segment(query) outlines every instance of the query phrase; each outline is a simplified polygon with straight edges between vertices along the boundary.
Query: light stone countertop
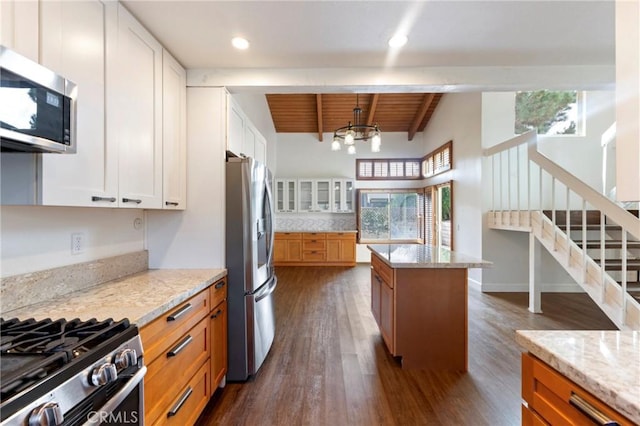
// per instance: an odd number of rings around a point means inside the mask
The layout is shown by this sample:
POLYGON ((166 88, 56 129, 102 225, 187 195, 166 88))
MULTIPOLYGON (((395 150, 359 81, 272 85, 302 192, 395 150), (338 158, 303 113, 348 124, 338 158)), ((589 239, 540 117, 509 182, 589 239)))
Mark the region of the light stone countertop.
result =
POLYGON ((316 230, 294 229, 287 229, 285 230, 277 230, 274 232, 279 233, 352 233, 354 234, 358 232, 355 230, 316 230))
POLYGON ((516 341, 528 351, 574 382, 593 394, 620 413, 640 425, 640 331, 568 331, 546 330, 516 330, 516 341))
POLYGON ((8 311, 2 314, 5 319, 17 317, 22 320, 29 318, 41 319, 48 318, 58 319, 58 318, 87 320, 93 318, 101 319, 112 318, 117 321, 127 317, 130 322, 141 327, 206 288, 227 274, 226 269, 158 269, 138 273, 77 291, 39 303, 8 311))
POLYGON ((415 244, 372 244, 367 246, 372 252, 376 254, 387 264, 393 268, 486 268, 492 266, 492 262, 487 261, 456 252, 443 248, 437 248, 429 245, 415 244))

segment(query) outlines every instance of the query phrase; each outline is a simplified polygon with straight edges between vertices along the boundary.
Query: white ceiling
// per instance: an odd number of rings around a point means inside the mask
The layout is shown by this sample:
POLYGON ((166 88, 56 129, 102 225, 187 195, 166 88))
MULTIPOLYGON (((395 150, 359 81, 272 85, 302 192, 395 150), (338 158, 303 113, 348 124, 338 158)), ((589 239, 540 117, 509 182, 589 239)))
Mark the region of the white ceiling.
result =
POLYGON ((572 0, 520 1, 424 1, 420 2, 390 1, 156 1, 123 0, 124 4, 186 68, 279 69, 362 67, 392 69, 415 67, 457 67, 501 66, 510 67, 555 66, 614 66, 615 1, 572 0), (409 37, 407 45, 394 54, 389 51, 386 40, 397 31, 405 31, 409 37), (249 51, 237 51, 230 46, 230 39, 238 34, 252 42, 249 51))

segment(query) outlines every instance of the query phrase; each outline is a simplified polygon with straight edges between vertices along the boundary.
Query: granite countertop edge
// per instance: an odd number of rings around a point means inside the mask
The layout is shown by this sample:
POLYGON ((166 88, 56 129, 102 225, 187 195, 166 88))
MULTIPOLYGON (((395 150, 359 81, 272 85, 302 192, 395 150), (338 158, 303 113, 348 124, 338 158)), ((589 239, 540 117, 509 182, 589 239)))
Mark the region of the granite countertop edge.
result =
MULTIPOLYGON (((638 331, 567 331, 545 330, 516 330, 515 339, 518 344, 572 381, 599 398, 614 409, 634 422, 640 424, 640 397, 640 383, 637 383, 637 389, 630 389, 626 386, 616 388, 616 380, 595 377, 600 373, 594 366, 589 364, 588 355, 579 360, 581 365, 574 359, 566 359, 561 354, 549 347, 549 344, 542 341, 555 333, 559 336, 573 333, 583 339, 592 335, 593 345, 598 345, 597 339, 603 334, 613 336, 619 336, 623 333, 638 333, 638 331)), ((629 374, 620 373, 621 376, 638 377, 640 370, 640 365, 635 365, 631 362, 626 364, 629 374), (632 374, 633 368, 637 370, 632 374)), ((598 356, 598 361, 605 365, 609 362, 604 355, 598 356)), ((607 366, 606 373, 614 374, 611 366, 607 366)))
MULTIPOLYGON (((492 262, 487 261, 480 259, 474 259, 468 256, 471 260, 467 261, 417 261, 395 262, 389 259, 379 251, 379 248, 374 245, 368 244, 367 247, 371 252, 376 254, 386 265, 396 269, 455 269, 488 268, 493 266, 492 262)), ((454 255, 463 256, 453 251, 451 251, 454 255)), ((406 244, 412 246, 416 244, 406 244)), ((396 245, 401 247, 401 244, 396 245)))
POLYGON ((52 318, 79 318, 83 320, 94 318, 101 319, 112 318, 116 321, 127 317, 132 324, 142 327, 227 275, 226 269, 151 269, 80 290, 48 301, 26 306, 2 313, 3 318, 33 318, 37 319, 52 318))
POLYGON ((359 231, 355 230, 320 230, 300 229, 289 229, 285 230, 275 230, 276 233, 356 233, 359 231))

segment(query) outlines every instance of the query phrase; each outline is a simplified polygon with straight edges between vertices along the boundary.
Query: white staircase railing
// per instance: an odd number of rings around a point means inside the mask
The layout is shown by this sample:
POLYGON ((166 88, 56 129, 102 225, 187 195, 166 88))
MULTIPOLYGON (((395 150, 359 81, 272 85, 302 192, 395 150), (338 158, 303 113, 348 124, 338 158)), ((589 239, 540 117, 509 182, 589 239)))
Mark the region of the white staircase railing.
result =
MULTIPOLYGON (((535 236, 620 329, 640 329, 640 304, 632 295, 629 288, 630 264, 640 257, 637 249, 640 239, 640 219, 607 198, 539 152, 537 148, 537 136, 534 130, 484 150, 484 156, 490 164, 492 185, 491 208, 487 218, 488 224, 491 228, 532 232, 535 236), (614 250, 615 261, 606 258, 614 250), (610 248, 612 239, 616 240, 615 248, 610 248), (595 255, 589 247, 597 247, 595 255)), ((634 286, 638 284, 639 271, 635 271, 634 286)))

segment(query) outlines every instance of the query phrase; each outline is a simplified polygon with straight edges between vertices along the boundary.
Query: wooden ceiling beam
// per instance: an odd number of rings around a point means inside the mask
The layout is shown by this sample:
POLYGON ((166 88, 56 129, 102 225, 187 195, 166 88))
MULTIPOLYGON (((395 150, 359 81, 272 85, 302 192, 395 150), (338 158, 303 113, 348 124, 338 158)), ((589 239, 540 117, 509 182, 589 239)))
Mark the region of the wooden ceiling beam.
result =
POLYGON ((372 95, 369 107, 369 112, 367 120, 365 124, 371 124, 375 115, 376 110, 379 98, 379 93, 378 95, 377 93, 372 95))
POLYGON ((317 112, 318 134, 318 138, 321 143, 323 140, 323 125, 322 104, 322 94, 316 94, 316 108, 317 112))
POLYGON ((435 96, 434 93, 425 94, 423 102, 420 107, 409 128, 408 133, 408 140, 412 141, 414 137, 419 126, 423 120, 435 96))

